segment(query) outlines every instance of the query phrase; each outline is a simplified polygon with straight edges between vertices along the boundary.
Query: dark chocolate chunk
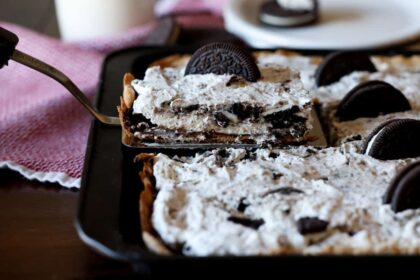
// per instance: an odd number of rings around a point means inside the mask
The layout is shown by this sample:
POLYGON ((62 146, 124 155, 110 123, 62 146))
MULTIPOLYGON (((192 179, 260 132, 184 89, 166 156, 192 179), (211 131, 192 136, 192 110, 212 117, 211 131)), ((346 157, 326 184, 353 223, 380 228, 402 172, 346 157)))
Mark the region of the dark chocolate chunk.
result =
POLYGON ((180 248, 182 248, 181 251, 183 254, 189 254, 187 253, 191 251, 191 246, 190 246, 186 244, 185 244, 180 248))
POLYGON ((172 111, 176 113, 190 113, 199 109, 199 105, 198 104, 195 104, 191 105, 183 107, 171 107, 172 111))
POLYGON ((289 187, 281 187, 283 188, 278 188, 267 192, 262 195, 262 197, 265 197, 272 194, 278 193, 284 195, 299 194, 304 192, 300 190, 295 188, 289 187))
POLYGON ((322 232, 325 231, 328 226, 329 222, 327 221, 322 220, 317 217, 302 217, 304 218, 300 218, 297 222, 297 228, 299 233, 303 235, 322 232))
POLYGON ((245 156, 241 159, 243 160, 247 160, 252 161, 256 160, 257 155, 256 155, 255 151, 247 149, 246 152, 245 156))
POLYGON ((148 123, 142 122, 138 123, 133 129, 134 131, 136 128, 140 131, 143 131, 149 128, 150 127, 148 123))
POLYGON ((369 56, 363 53, 355 52, 334 52, 325 57, 317 69, 315 75, 316 82, 317 86, 325 86, 333 83, 340 80, 340 78, 355 71, 362 71, 375 72, 377 71, 370 59, 369 56))
POLYGON ((246 198, 241 198, 237 207, 237 210, 242 213, 243 213, 250 204, 246 203, 245 202, 246 198))
POLYGON ((229 156, 231 154, 224 149, 221 149, 217 151, 215 155, 215 163, 218 167, 222 167, 225 166, 226 162, 226 160, 229 156))
POLYGON ((216 155, 221 157, 226 158, 230 156, 230 153, 225 149, 219 149, 216 153, 216 155))
POLYGON ((384 204, 391 204, 391 209, 395 212, 400 212, 409 209, 416 209, 420 208, 420 162, 415 162, 404 169, 396 176, 390 184, 386 193, 384 197, 384 204))
POLYGON ((249 227, 256 230, 262 225, 266 222, 262 219, 257 219, 255 220, 247 218, 237 217, 232 216, 228 218, 228 221, 239 224, 246 227, 249 227))
POLYGON ((352 136, 347 138, 346 141, 346 142, 357 141, 362 140, 362 136, 359 134, 355 135, 352 136))
POLYGON ((185 75, 198 74, 206 74, 211 73, 219 75, 226 74, 237 75, 251 82, 257 81, 261 75, 259 70, 252 56, 247 51, 236 45, 229 43, 210 43, 210 44, 203 46, 194 53, 186 67, 185 75))
POLYGON ((124 124, 128 127, 130 127, 131 132, 134 132, 138 130, 141 131, 151 127, 156 127, 157 125, 152 123, 150 119, 146 118, 144 115, 140 114, 133 114, 133 108, 131 108, 126 111, 125 112, 123 118, 124 124))
POLYGON ((288 8, 281 5, 276 1, 264 2, 261 6, 259 14, 259 18, 262 23, 272 26, 281 27, 285 27, 300 26, 309 24, 317 21, 319 12, 318 11, 318 1, 313 0, 314 4, 314 8, 310 10, 304 10, 302 9, 298 10, 288 8))
POLYGON ((369 81, 360 84, 352 89, 343 99, 339 105, 336 113, 340 121, 347 121, 362 117, 376 117, 382 114, 386 114, 411 110, 410 104, 406 97, 397 89, 388 83, 381 81, 369 81))
POLYGON ((272 176, 273 180, 276 180, 282 177, 284 175, 281 173, 272 173, 272 176))
POLYGON ((262 110, 261 108, 250 106, 252 105, 247 105, 240 103, 234 103, 228 111, 236 115, 240 120, 244 120, 248 118, 254 119, 254 120, 258 119, 262 110))
POLYGON ((300 110, 298 106, 293 106, 289 109, 284 110, 265 116, 264 118, 266 121, 271 123, 274 129, 283 128, 288 128, 292 126, 297 123, 302 123, 306 122, 306 118, 296 115, 296 113, 300 112, 300 110))
POLYGON ((382 124, 372 131, 372 133, 366 138, 362 149, 363 153, 380 160, 386 160, 411 158, 420 156, 420 121, 412 119, 393 119, 395 120, 388 121, 382 124))
POLYGON ((213 115, 217 125, 223 127, 227 127, 229 125, 230 121, 223 112, 215 112, 214 115, 213 115))

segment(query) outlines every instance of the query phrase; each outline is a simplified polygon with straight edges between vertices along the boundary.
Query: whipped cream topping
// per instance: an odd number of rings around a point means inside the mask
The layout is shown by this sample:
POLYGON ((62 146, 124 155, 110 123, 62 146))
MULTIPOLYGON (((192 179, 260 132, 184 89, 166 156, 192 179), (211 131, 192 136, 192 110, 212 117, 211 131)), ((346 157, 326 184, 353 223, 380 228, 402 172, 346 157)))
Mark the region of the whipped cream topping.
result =
POLYGON ((286 9, 293 10, 313 10, 315 6, 315 1, 313 0, 277 0, 278 4, 284 8, 286 9))
POLYGON ((310 93, 316 103, 320 103, 322 107, 322 116, 329 126, 329 135, 333 145, 339 145, 345 142, 365 138, 372 130, 385 121, 396 118, 407 118, 420 119, 420 72, 418 64, 420 56, 407 57, 395 56, 388 57, 378 56, 370 57, 378 71, 374 73, 362 72, 354 72, 341 78, 338 82, 318 88, 315 84, 315 80, 314 75, 319 61, 311 57, 299 56, 291 56, 279 54, 272 55, 264 55, 257 60, 261 64, 274 66, 281 65, 289 67, 299 72, 304 86, 310 93), (389 83, 401 91, 410 103, 412 110, 407 112, 392 113, 374 118, 361 118, 351 121, 340 122, 335 116, 336 108, 340 102, 351 89, 359 84, 369 80, 381 80, 389 83))
POLYGON ((354 87, 362 82, 370 80, 381 80, 389 83, 401 91, 409 101, 414 110, 420 110, 420 71, 416 62, 420 60, 420 56, 414 56, 410 58, 373 56, 371 59, 375 66, 379 71, 374 73, 362 72, 356 71, 343 77, 337 82, 327 86, 317 88, 315 81, 314 74, 318 66, 319 60, 306 56, 294 56, 278 54, 263 55, 258 59, 258 63, 264 65, 269 65, 272 67, 289 67, 300 73, 301 80, 305 87, 310 93, 312 97, 327 107, 337 105, 348 92, 354 87))
POLYGON ((235 80, 232 75, 221 75, 209 74, 184 76, 185 67, 169 68, 162 69, 158 66, 147 69, 143 80, 133 80, 132 85, 138 94, 133 106, 133 114, 140 113, 162 128, 174 130, 183 129, 190 131, 205 131, 214 130, 218 132, 241 134, 259 134, 268 133, 271 124, 265 123, 262 117, 260 122, 252 123, 248 120, 237 123, 232 118, 234 126, 220 127, 213 121, 212 114, 216 111, 223 111, 226 117, 235 117, 228 114, 226 108, 236 103, 248 104, 262 108, 261 117, 296 106, 302 111, 298 113, 303 117, 308 118, 310 111, 311 97, 300 81, 299 73, 286 67, 271 67, 267 65, 258 65, 261 73, 261 79, 253 83, 242 80, 235 80), (200 109, 186 113, 174 113, 171 108, 186 108, 199 105, 200 109))
POLYGON ((296 55, 298 56, 292 56, 280 54, 273 54, 269 54, 263 55, 257 58, 258 65, 263 65, 267 67, 287 67, 292 69, 300 73, 300 77, 303 84, 306 89, 312 89, 315 85, 314 74, 318 66, 318 60, 310 58, 311 57, 296 55))
POLYGON ((332 144, 336 146, 346 142, 356 140, 360 140, 366 138, 370 133, 372 131, 381 124, 387 121, 394 119, 415 119, 420 120, 420 111, 411 111, 392 113, 376 117, 377 118, 360 118, 350 121, 339 122, 334 116, 336 111, 332 111, 331 116, 332 120, 330 124, 330 129, 332 144))
POLYGON ((396 118, 405 118, 420 119, 420 73, 389 70, 381 72, 370 73, 364 72, 354 72, 344 77, 339 81, 331 85, 319 88, 313 91, 313 96, 321 103, 325 115, 329 121, 330 129, 330 139, 332 139, 332 144, 338 145, 344 142, 362 137, 362 139, 370 133, 375 127, 388 120, 396 118), (370 80, 381 80, 387 82, 400 90, 407 99, 412 107, 412 111, 394 113, 388 114, 374 118, 361 118, 351 121, 340 122, 335 116, 336 108, 344 96, 354 87, 361 83, 370 80))
POLYGON ((420 73, 406 72, 378 72, 370 73, 357 71, 343 77, 337 82, 330 85, 318 88, 313 94, 320 102, 332 106, 339 103, 350 90, 359 84, 371 80, 379 80, 387 82, 402 92, 409 101, 413 110, 420 110, 420 73))
POLYGON ((339 147, 320 150, 302 147, 278 151, 278 156, 274 158, 269 150, 257 150, 255 159, 244 159, 247 153, 243 150, 228 150, 228 155, 221 166, 220 156, 215 152, 208 154, 174 160, 162 154, 157 155, 154 164, 154 171, 158 193, 153 209, 152 224, 165 243, 175 245, 183 244, 183 253, 187 255, 203 256, 210 255, 252 255, 286 253, 320 254, 343 253, 357 254, 370 253, 420 253, 420 210, 407 210, 396 214, 386 205, 382 204, 382 197, 396 173, 415 159, 382 161, 360 154, 357 145, 347 144, 339 147), (296 224, 299 219, 305 217, 316 217, 328 222, 327 230, 319 233, 303 235, 299 233, 296 224), (237 217, 251 221, 258 221, 260 226, 252 228, 232 221, 232 217, 237 217))

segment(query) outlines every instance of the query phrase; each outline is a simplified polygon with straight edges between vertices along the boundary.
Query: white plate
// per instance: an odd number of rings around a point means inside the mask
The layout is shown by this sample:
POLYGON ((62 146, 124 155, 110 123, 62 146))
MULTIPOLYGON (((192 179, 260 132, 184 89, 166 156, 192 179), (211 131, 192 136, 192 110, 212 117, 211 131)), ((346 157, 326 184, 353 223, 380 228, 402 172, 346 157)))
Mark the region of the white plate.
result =
POLYGON ((356 49, 386 47, 420 39, 420 0, 320 0, 321 20, 316 24, 302 27, 288 28, 277 28, 264 26, 258 20, 259 6, 267 0, 231 0, 225 5, 224 16, 226 29, 244 39, 253 47, 283 47, 301 49, 356 49))

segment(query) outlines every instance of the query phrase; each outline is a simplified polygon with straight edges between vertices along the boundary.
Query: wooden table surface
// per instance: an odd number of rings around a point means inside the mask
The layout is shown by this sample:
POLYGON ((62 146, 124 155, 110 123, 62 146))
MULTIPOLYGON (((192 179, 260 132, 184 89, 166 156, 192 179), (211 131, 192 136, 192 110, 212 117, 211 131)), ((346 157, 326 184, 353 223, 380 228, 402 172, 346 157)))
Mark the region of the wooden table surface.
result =
POLYGON ((129 266, 98 255, 85 246, 78 237, 73 223, 76 211, 78 192, 65 189, 57 185, 28 181, 12 171, 0 170, 0 279, 98 279, 114 276, 131 275, 131 270, 129 266))

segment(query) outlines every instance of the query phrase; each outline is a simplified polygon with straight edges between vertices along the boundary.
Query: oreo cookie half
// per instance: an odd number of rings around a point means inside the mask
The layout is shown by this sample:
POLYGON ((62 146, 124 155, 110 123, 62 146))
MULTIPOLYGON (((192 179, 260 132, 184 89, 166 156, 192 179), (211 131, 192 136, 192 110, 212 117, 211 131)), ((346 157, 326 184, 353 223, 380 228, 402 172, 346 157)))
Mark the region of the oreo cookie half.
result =
POLYGON ((365 140, 363 148, 363 153, 377 159, 384 160, 411 158, 420 156, 420 121, 413 119, 395 119, 383 123, 373 130, 369 136, 365 140))
POLYGON ((420 162, 415 162, 404 169, 394 178, 384 196, 384 204, 391 204, 391 209, 395 212, 400 212, 409 209, 415 209, 420 208, 420 162))
POLYGON ((397 89, 388 83, 381 81, 369 81, 360 84, 352 89, 343 99, 339 105, 336 114, 340 121, 346 121, 353 120, 360 117, 376 117, 382 114, 386 114, 394 112, 399 112, 411 110, 411 107, 409 102, 403 94, 397 89))
POLYGON ((197 50, 192 56, 186 67, 185 75, 200 74, 207 74, 211 73, 219 75, 228 74, 240 76, 251 82, 257 81, 260 77, 260 72, 252 56, 248 52, 236 45, 229 43, 210 43, 197 50))
POLYGON ((342 77, 355 71, 362 71, 375 72, 377 71, 370 59, 369 56, 363 53, 355 52, 335 52, 326 56, 325 58, 318 67, 316 71, 315 76, 317 86, 325 86, 333 83, 337 81, 342 77))
POLYGON ((266 2, 261 5, 259 16, 260 21, 265 24, 272 26, 279 27, 283 27, 300 26, 309 24, 317 21, 318 17, 318 1, 313 0, 313 9, 309 10, 303 9, 292 9, 288 7, 283 6, 276 1, 272 1, 266 2))

